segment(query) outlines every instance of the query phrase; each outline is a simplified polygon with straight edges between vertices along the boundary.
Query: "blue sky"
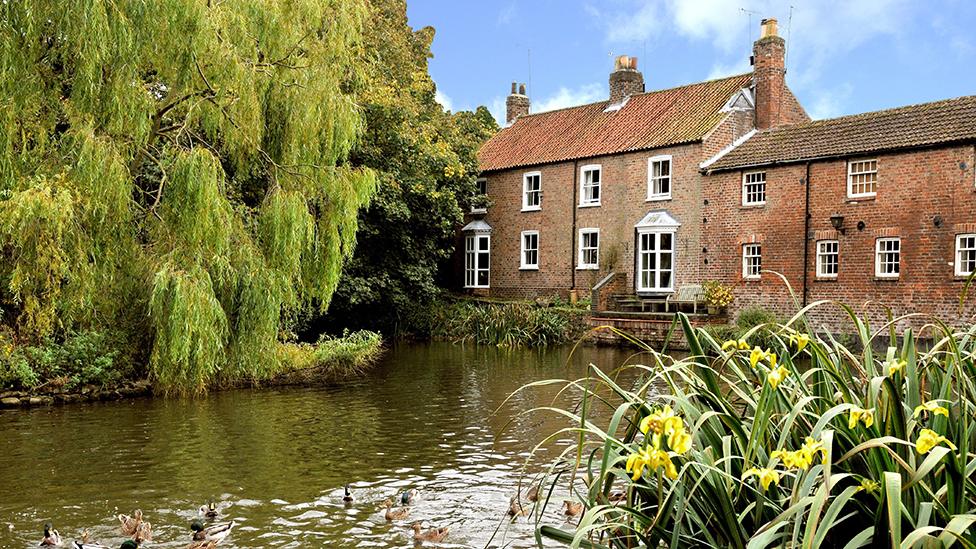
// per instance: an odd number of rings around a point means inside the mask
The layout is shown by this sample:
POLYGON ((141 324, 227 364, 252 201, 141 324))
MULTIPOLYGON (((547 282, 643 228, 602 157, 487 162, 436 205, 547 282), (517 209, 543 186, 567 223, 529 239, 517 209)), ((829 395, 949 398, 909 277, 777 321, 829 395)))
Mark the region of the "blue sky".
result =
POLYGON ((513 80, 529 83, 532 113, 606 99, 608 78, 614 55, 637 55, 648 91, 747 71, 752 42, 757 36, 761 17, 777 17, 781 35, 788 38, 787 81, 813 118, 832 117, 976 93, 976 0, 909 1, 905 0, 792 0, 783 2, 753 0, 408 0, 408 17, 414 29, 429 25, 436 29, 430 72, 438 86, 438 101, 454 111, 487 105, 497 117, 504 117, 504 99, 513 80))

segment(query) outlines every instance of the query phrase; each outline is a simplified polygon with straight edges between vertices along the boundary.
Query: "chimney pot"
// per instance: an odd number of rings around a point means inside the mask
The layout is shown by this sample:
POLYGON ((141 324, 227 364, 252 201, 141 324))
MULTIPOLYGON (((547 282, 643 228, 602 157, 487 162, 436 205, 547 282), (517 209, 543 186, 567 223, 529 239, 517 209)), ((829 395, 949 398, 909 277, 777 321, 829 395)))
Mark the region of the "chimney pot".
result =
POLYGON ((769 18, 767 19, 763 19, 761 23, 761 38, 765 38, 769 36, 778 36, 777 31, 777 19, 773 18, 769 18))
POLYGON ((521 95, 526 95, 526 85, 523 83, 519 85, 519 92, 517 92, 521 95))
POLYGON ((513 81, 511 87, 511 94, 516 94, 517 92, 517 83, 513 81))
POLYGON ((511 124, 520 116, 529 114, 530 104, 529 98, 526 95, 525 83, 520 85, 516 82, 512 82, 511 93, 506 100, 506 124, 511 124))
POLYGON ((624 55, 620 55, 615 58, 614 69, 609 78, 610 98, 610 103, 616 103, 631 95, 645 92, 643 75, 637 69, 637 58, 624 55))

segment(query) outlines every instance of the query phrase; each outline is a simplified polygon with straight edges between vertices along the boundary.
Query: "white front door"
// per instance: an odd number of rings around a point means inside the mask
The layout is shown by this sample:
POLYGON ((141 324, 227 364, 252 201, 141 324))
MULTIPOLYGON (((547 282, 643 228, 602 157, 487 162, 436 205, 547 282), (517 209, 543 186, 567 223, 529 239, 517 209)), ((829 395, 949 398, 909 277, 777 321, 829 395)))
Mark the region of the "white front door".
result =
POLYGON ((671 231, 663 232, 638 232, 636 291, 641 292, 673 292, 674 267, 675 232, 671 231))

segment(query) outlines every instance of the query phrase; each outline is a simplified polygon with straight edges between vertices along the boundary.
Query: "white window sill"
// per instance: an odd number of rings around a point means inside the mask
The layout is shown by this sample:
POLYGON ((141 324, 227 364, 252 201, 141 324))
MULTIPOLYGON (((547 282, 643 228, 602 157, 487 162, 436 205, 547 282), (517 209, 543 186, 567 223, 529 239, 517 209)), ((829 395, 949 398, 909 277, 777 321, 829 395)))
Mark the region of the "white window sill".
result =
POLYGON ((578 205, 579 208, 596 207, 602 206, 600 202, 595 202, 593 203, 582 203, 578 205))
POLYGON ((875 199, 877 197, 877 193, 869 193, 871 194, 850 195, 846 196, 848 201, 869 200, 875 199))
POLYGON ((540 211, 542 210, 541 206, 537 207, 523 207, 521 211, 523 212, 527 212, 540 211))
POLYGON ((829 275, 817 274, 815 278, 816 280, 825 281, 833 281, 837 280, 838 276, 836 274, 832 275, 829 275))
POLYGON ((522 271, 537 271, 539 270, 539 266, 521 266, 519 270, 522 271))
POLYGON ((487 208, 471 208, 470 211, 471 214, 483 214, 487 213, 487 208))
POLYGON ((646 200, 646 202, 650 202, 663 201, 672 200, 672 196, 670 195, 655 195, 649 196, 646 200))
POLYGON ((761 280, 761 275, 743 275, 742 279, 749 281, 756 281, 761 280))
POLYGON ((579 265, 575 268, 578 270, 597 270, 600 268, 596 265, 579 265))
POLYGON ((490 289, 490 286, 464 286, 464 289, 490 289))
POLYGON ((753 208, 762 207, 766 205, 766 204, 765 200, 764 202, 744 203, 741 206, 744 208, 753 208))
POLYGON ((875 279, 878 280, 898 280, 900 277, 900 275, 889 275, 877 274, 876 272, 875 279))

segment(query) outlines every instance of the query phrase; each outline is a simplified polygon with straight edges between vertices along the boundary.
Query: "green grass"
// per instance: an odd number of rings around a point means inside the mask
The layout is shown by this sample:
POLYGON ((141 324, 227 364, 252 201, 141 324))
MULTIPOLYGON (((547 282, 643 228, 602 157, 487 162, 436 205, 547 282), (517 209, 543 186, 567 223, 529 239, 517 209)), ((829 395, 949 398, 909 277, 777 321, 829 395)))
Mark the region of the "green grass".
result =
MULTIPOLYGON (((646 348, 644 365, 622 367, 639 371, 641 381, 635 386, 617 384, 619 371, 607 373, 593 366, 588 378, 571 381, 548 380, 538 384, 565 383, 566 390, 582 395, 581 403, 565 410, 555 406, 535 410, 561 415, 568 424, 539 445, 570 437, 576 440, 548 470, 547 483, 570 481, 576 499, 585 503, 586 512, 567 543, 578 547, 584 541, 603 547, 805 547, 976 547, 976 421, 976 367, 976 326, 957 329, 934 319, 919 330, 932 342, 923 352, 916 344, 916 332, 905 331, 899 343, 889 329, 902 318, 874 329, 843 304, 859 351, 850 349, 829 333, 815 334, 806 329, 805 314, 812 308, 837 306, 818 301, 782 323, 763 323, 744 334, 742 348, 736 340, 728 345, 679 317, 692 352, 680 360, 646 348), (607 495, 622 490, 627 498, 622 504, 610 505, 607 495), (672 409, 677 419, 662 420, 665 405, 672 409), (887 351, 877 356, 872 350, 887 343, 887 351), (628 465, 650 462, 640 471, 628 465), (770 342, 756 351, 755 341, 770 342), (657 394, 655 387, 667 387, 665 394, 657 394)), ((540 528, 540 535, 560 538, 552 529, 540 528)))
POLYGON ((302 383, 337 382, 361 376, 380 358, 383 349, 382 338, 378 333, 364 330, 345 334, 341 337, 322 336, 316 344, 292 343, 281 343, 279 349, 279 357, 280 369, 262 381, 278 381, 290 383, 302 383))

